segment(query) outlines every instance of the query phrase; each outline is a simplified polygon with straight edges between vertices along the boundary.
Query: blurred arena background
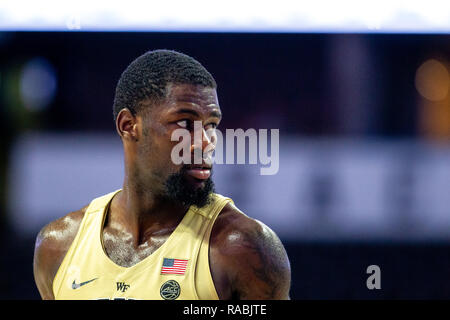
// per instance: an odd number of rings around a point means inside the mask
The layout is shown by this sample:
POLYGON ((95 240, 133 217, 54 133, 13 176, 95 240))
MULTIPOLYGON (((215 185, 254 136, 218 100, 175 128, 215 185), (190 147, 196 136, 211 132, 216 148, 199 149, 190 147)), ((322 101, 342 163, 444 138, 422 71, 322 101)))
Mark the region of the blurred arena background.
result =
POLYGON ((61 19, 52 20, 30 5, 16 1, 14 7, 8 1, 0 7, 0 175, 1 183, 0 299, 40 299, 31 273, 34 242, 38 231, 51 220, 84 206, 93 198, 121 187, 123 173, 121 144, 115 130, 112 114, 114 90, 121 73, 132 60, 146 51, 159 48, 179 50, 199 60, 216 78, 220 103, 224 117, 220 129, 280 129, 280 171, 274 176, 260 176, 258 165, 216 165, 214 174, 217 191, 232 198, 243 211, 269 225, 282 239, 292 263, 292 299, 449 299, 450 292, 450 7, 443 2, 425 4, 382 1, 366 18, 364 9, 339 21, 329 10, 341 14, 359 2, 351 1, 331 5, 326 11, 318 5, 296 17, 297 10, 274 12, 274 21, 266 22, 263 10, 249 18, 243 14, 252 10, 252 5, 217 12, 235 14, 235 20, 212 16, 195 22, 180 19, 192 15, 169 16, 169 11, 153 12, 149 19, 135 7, 127 21, 114 10, 89 14, 75 6, 64 11, 61 6, 52 7, 61 19), (368 290, 366 267, 375 264, 381 268, 381 290, 368 290), (398 11, 386 11, 390 2, 398 11))

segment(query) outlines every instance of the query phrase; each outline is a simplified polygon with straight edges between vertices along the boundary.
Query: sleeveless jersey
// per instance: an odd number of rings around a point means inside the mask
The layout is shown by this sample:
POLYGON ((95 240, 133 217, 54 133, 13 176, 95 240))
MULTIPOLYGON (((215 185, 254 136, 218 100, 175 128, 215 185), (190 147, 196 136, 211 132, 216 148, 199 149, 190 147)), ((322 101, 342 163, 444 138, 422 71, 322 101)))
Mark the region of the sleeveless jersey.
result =
POLYGON ((122 267, 112 261, 106 254, 102 241, 102 230, 111 199, 121 190, 117 190, 104 196, 94 199, 87 208, 77 233, 57 272, 53 282, 53 291, 55 299, 73 300, 80 299, 122 299, 173 300, 177 299, 194 300, 214 300, 218 298, 209 268, 209 238, 215 220, 224 206, 233 200, 214 193, 211 195, 212 201, 207 205, 201 208, 191 206, 179 224, 163 244, 150 255, 131 267, 122 267))

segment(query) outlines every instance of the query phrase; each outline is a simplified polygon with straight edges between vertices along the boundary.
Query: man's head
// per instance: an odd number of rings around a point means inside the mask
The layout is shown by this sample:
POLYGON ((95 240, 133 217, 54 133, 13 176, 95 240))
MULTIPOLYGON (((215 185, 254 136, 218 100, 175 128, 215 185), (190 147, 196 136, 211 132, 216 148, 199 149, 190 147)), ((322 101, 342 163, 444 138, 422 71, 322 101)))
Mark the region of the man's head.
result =
POLYGON ((114 120, 123 108, 128 108, 134 116, 142 109, 144 103, 157 103, 166 97, 168 84, 186 84, 197 85, 216 89, 217 85, 211 74, 197 61, 191 57, 175 51, 167 50, 154 50, 146 53, 134 60, 126 69, 122 74, 117 85, 114 101, 113 110, 114 120))
POLYGON ((171 159, 171 153, 178 141, 171 141, 172 133, 177 129, 184 129, 191 132, 192 139, 182 142, 189 145, 190 157, 197 148, 203 150, 209 145, 211 136, 205 134, 208 129, 214 129, 220 123, 221 115, 216 90, 216 82, 209 72, 196 60, 184 54, 167 50, 149 51, 132 62, 123 73, 117 85, 113 108, 114 117, 117 130, 124 144, 126 172, 129 183, 133 183, 139 192, 151 196, 162 197, 181 204, 202 206, 207 203, 209 193, 213 191, 213 186, 208 165, 204 163, 200 165, 190 164, 175 164, 171 159), (200 144, 194 141, 193 121, 201 122, 203 130, 203 140, 200 144))

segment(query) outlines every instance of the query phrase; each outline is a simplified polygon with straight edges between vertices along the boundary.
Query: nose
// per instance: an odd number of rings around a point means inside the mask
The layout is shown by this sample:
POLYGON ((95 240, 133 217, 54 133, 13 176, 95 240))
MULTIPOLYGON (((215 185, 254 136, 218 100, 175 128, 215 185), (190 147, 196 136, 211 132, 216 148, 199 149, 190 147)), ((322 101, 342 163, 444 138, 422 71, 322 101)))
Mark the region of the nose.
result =
POLYGON ((194 164, 202 164, 203 160, 209 163, 212 156, 212 152, 213 152, 216 146, 216 138, 215 129, 209 129, 206 131, 202 125, 196 127, 194 124, 194 136, 191 145, 191 152, 194 156, 194 164))
POLYGON ((216 142, 217 138, 216 136, 215 129, 211 129, 205 130, 203 128, 202 133, 202 148, 204 151, 205 153, 205 149, 209 148, 211 149, 212 148, 213 149, 209 151, 213 151, 214 150, 216 146, 216 142))

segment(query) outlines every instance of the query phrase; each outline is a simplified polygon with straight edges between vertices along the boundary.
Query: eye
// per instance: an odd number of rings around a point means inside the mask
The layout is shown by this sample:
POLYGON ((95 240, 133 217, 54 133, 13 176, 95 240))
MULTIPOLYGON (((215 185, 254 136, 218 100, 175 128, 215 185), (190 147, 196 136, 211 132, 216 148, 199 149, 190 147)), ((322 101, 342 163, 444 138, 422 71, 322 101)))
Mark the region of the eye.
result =
POLYGON ((205 129, 209 130, 207 129, 216 129, 218 125, 217 123, 211 123, 207 125, 206 124, 205 129))
POLYGON ((189 128, 189 122, 190 124, 189 120, 184 119, 186 120, 181 120, 177 122, 177 126, 178 125, 183 128, 189 128))

